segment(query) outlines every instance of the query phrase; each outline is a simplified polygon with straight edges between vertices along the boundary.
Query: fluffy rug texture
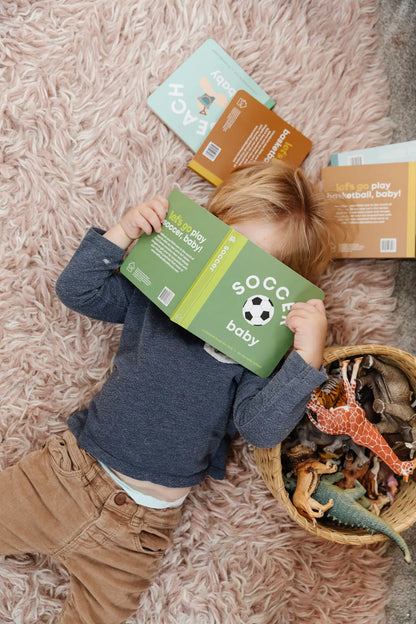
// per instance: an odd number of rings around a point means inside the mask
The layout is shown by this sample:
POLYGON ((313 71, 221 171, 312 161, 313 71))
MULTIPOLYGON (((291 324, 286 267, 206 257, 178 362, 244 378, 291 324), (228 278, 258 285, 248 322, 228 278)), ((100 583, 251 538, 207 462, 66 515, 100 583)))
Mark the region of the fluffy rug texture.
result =
MULTIPOLYGON (((53 432, 63 431, 67 417, 90 400, 110 371, 121 328, 93 321, 66 310, 54 295, 54 283, 91 223, 105 228, 116 222, 126 209, 146 198, 178 188, 202 204, 213 187, 186 168, 192 152, 147 108, 146 97, 207 38, 213 37, 277 102, 275 111, 313 140, 313 149, 303 166, 315 181, 332 152, 390 142, 392 125, 388 117, 388 91, 377 39, 378 2, 374 0, 152 0, 65 0, 3 0, 0 7, 1 145, 0 175, 1 244, 1 466, 10 466, 53 432)), ((284 509, 272 498, 258 474, 250 449, 238 439, 231 452, 226 480, 220 483, 209 479, 189 496, 175 546, 168 552, 157 584, 143 595, 140 610, 129 622, 163 624, 307 624, 383 624, 389 564, 383 544, 367 548, 342 546, 313 537, 289 519, 284 509)), ((394 263, 382 261, 338 261, 323 278, 330 325, 328 344, 389 343, 394 333, 394 263)), ((7 559, 0 565, 0 623, 54 623, 69 584, 66 572, 45 556, 31 555, 7 559)))

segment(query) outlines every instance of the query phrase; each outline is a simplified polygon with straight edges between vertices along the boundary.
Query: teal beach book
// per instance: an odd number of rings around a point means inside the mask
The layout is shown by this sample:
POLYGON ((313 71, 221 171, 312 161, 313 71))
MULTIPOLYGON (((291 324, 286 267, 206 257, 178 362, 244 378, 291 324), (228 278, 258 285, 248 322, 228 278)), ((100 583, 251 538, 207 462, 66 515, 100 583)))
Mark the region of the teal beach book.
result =
POLYGON ((214 40, 208 39, 171 74, 147 99, 148 106, 190 147, 193 152, 197 151, 237 91, 242 88, 270 109, 276 103, 214 40))
POLYGON ((121 272, 173 321, 185 328, 222 353, 262 377, 270 375, 293 342, 293 334, 285 324, 286 316, 295 302, 325 297, 320 289, 279 261, 177 190, 173 190, 169 196, 169 208, 161 232, 141 236, 121 265, 121 272))

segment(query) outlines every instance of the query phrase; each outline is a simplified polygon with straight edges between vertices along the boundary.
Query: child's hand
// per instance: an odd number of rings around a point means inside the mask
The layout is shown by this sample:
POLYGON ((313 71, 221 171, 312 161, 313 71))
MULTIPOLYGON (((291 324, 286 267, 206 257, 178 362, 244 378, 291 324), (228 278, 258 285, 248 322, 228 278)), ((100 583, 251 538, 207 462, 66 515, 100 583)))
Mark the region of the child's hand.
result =
POLYGON ((159 196, 154 199, 146 201, 138 205, 129 211, 122 217, 120 222, 107 231, 104 236, 120 247, 126 249, 132 242, 140 237, 143 233, 150 234, 154 231, 160 232, 162 228, 162 223, 166 216, 169 204, 167 199, 161 196, 159 196))
POLYGON ((166 198, 160 196, 152 200, 150 200, 138 205, 125 214, 121 219, 120 224, 127 236, 132 240, 139 238, 143 232, 150 235, 154 229, 157 233, 161 231, 161 225, 166 216, 169 204, 166 198))
POLYGON ((317 299, 312 299, 305 303, 295 303, 292 307, 286 319, 286 324, 294 333, 294 348, 305 361, 312 366, 317 369, 321 368, 327 332, 327 321, 325 309, 323 302, 317 299))

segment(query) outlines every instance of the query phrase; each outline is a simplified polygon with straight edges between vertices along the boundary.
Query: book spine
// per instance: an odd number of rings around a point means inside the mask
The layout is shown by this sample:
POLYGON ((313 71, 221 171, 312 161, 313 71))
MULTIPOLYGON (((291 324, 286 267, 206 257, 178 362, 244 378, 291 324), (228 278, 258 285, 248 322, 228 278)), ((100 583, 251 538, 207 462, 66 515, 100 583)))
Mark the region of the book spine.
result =
POLYGON ((194 159, 192 159, 189 164, 188 167, 215 186, 218 186, 224 181, 208 169, 202 165, 194 159))
POLYGON ((246 238, 234 230, 230 229, 186 294, 171 315, 170 319, 187 329, 236 258, 247 242, 246 238))
POLYGON ((408 212, 407 235, 407 257, 416 257, 416 162, 408 162, 408 212))

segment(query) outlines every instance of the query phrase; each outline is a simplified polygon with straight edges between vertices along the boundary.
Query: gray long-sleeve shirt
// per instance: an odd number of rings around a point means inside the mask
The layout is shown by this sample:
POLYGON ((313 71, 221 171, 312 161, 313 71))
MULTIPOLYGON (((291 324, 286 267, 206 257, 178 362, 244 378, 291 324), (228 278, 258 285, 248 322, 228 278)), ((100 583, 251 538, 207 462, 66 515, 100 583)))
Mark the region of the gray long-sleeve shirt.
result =
POLYGON ((171 487, 194 486, 208 475, 223 479, 227 446, 238 430, 248 442, 260 447, 272 447, 282 441, 301 419, 312 390, 326 378, 325 372, 311 368, 294 350, 286 359, 277 372, 267 379, 260 378, 238 364, 217 360, 201 340, 172 322, 120 273, 115 272, 122 262, 124 251, 102 236, 101 230, 90 229, 56 284, 57 295, 68 307, 95 319, 124 324, 113 371, 87 409, 76 412, 69 420, 69 426, 81 446, 97 459, 125 475, 171 487))

